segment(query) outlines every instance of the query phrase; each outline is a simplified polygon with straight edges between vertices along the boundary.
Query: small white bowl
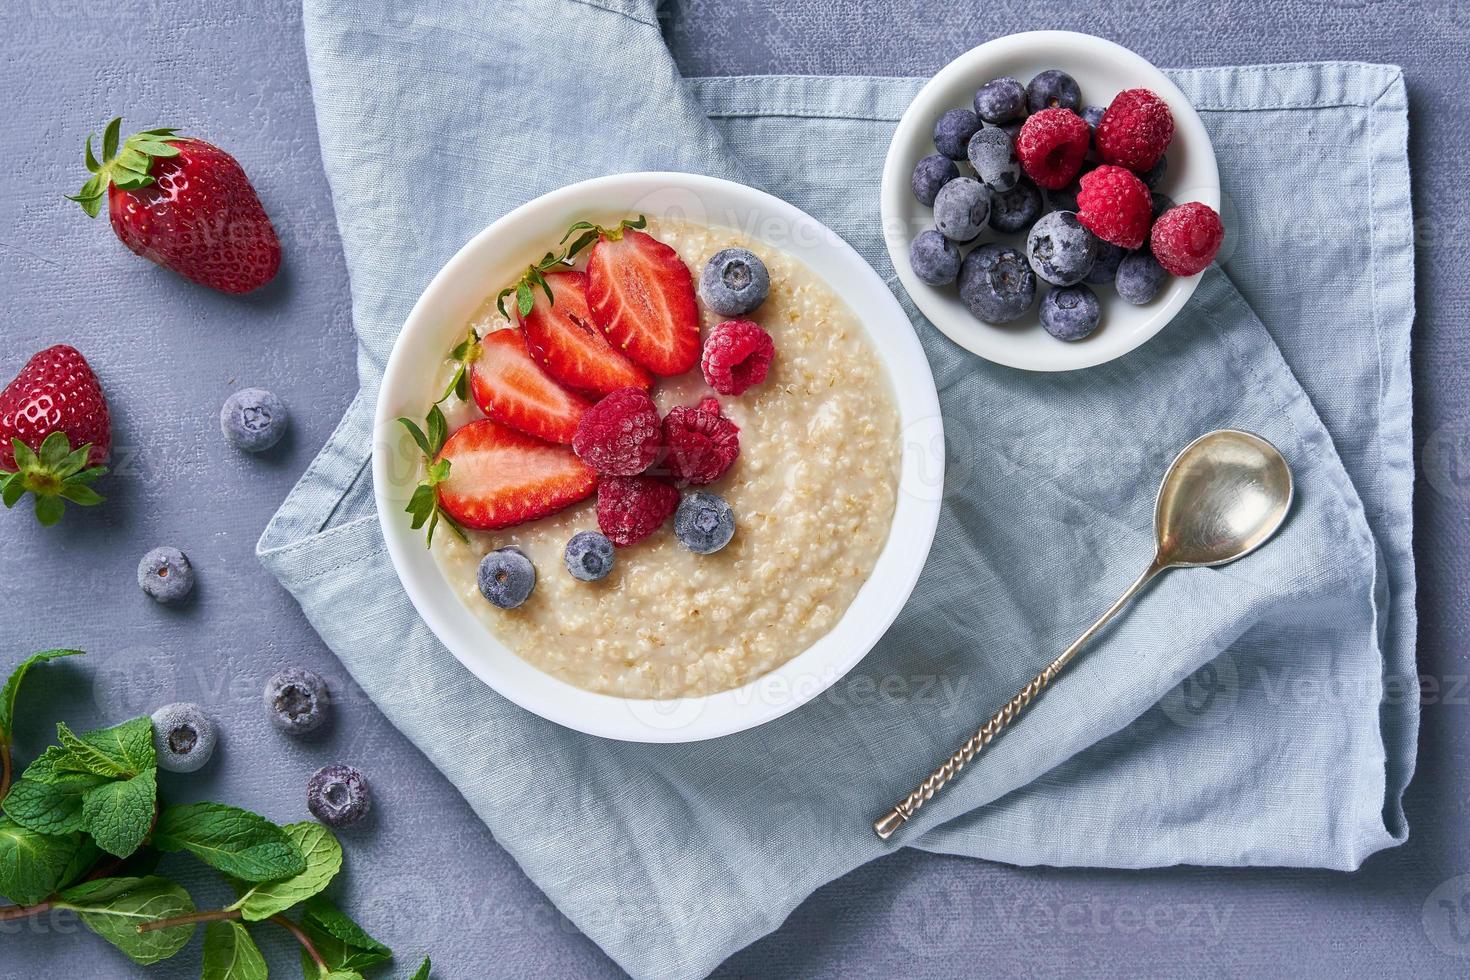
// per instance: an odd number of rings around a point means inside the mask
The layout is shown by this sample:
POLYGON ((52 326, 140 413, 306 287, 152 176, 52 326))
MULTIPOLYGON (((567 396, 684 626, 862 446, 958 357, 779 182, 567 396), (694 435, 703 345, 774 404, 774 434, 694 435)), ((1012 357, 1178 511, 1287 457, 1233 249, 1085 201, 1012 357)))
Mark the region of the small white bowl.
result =
MULTIPOLYGON (((1126 354, 1159 332, 1185 306, 1200 277, 1171 277, 1155 300, 1141 307, 1120 299, 1110 285, 1094 287, 1102 308, 1102 326, 1087 339, 1071 343, 1054 339, 1041 327, 1036 309, 1047 285, 1038 281, 1037 303, 1026 317, 1008 324, 992 325, 978 320, 960 299, 956 285, 937 287, 921 282, 910 270, 909 249, 915 235, 933 225, 932 210, 916 201, 911 188, 912 169, 918 160, 935 152, 932 126, 948 108, 971 108, 976 89, 992 79, 1011 75, 1025 84, 1042 71, 1056 67, 1076 79, 1085 105, 1107 106, 1120 91, 1143 86, 1167 101, 1176 123, 1165 178, 1159 189, 1179 203, 1198 201, 1220 210, 1220 191, 1217 164, 1208 132, 1182 92, 1161 71, 1135 53, 1103 38, 1066 31, 1040 31, 1010 35, 982 44, 949 63, 922 88, 897 125, 883 168, 880 202, 886 244, 900 280, 918 308, 944 334, 973 353, 997 363, 1033 371, 1066 371, 1094 366, 1126 354)), ((999 241, 1024 251, 1025 232, 1005 236, 987 230, 978 241, 999 241)))
POLYGON ((376 407, 373 464, 376 506, 388 550, 404 589, 429 628, 472 673, 509 700, 553 722, 594 735, 636 742, 688 742, 739 732, 775 718, 817 696, 859 662, 883 634, 907 600, 925 561, 937 527, 943 484, 943 433, 938 399, 929 365, 906 314, 876 272, 832 231, 792 205, 760 191, 724 180, 679 173, 633 173, 589 180, 560 189, 517 208, 474 237, 436 275, 410 313, 389 360, 376 407), (805 651, 772 672, 740 688, 708 696, 670 700, 634 700, 588 692, 546 674, 513 654, 463 605, 403 510, 420 476, 418 454, 395 419, 424 416, 441 380, 445 353, 462 337, 465 324, 482 303, 556 242, 563 229, 582 218, 605 223, 640 214, 738 229, 800 259, 850 305, 866 328, 888 372, 901 419, 901 483, 890 532, 872 574, 834 628, 805 651))

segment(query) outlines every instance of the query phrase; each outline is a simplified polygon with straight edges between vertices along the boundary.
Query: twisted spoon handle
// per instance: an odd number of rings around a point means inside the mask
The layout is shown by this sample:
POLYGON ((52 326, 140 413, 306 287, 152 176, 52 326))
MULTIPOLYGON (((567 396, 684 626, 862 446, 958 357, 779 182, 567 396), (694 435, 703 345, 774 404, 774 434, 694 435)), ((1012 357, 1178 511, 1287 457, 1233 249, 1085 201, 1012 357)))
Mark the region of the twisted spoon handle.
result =
POLYGON ((968 763, 1021 713, 1068 665, 1088 641, 1099 631, 1156 575, 1166 567, 1157 556, 1150 565, 1103 615, 1024 687, 927 778, 872 825, 879 839, 887 840, 927 802, 942 790, 968 763))

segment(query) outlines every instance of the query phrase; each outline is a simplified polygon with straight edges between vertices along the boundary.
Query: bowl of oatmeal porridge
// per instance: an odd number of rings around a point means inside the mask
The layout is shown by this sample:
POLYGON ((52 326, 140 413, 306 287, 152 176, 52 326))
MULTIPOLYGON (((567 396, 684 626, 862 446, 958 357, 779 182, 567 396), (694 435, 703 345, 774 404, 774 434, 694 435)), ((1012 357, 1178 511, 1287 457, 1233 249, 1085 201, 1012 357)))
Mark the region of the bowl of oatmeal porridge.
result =
MULTIPOLYGON (((629 741, 680 742, 716 737, 767 722, 820 694, 861 660, 901 610, 924 564, 937 524, 944 466, 942 425, 932 374, 907 317, 874 270, 833 232, 789 203, 742 185, 694 174, 642 173, 601 178, 566 187, 522 206, 477 235, 447 263, 418 300, 390 356, 377 406, 373 467, 377 511, 390 555, 410 601, 446 648, 482 681, 525 709, 580 732, 629 741), (568 228, 600 226, 604 240, 654 242, 673 279, 686 267, 697 297, 685 341, 707 349, 718 325, 732 319, 755 322, 775 349, 764 375, 734 395, 714 390, 703 358, 671 360, 611 327, 605 334, 635 366, 657 417, 703 410, 738 441, 738 455, 715 475, 691 476, 663 458, 637 477, 661 502, 716 495, 733 515, 734 535, 710 554, 694 550, 672 516, 625 545, 627 515, 643 507, 608 490, 616 479, 585 464, 563 421, 601 410, 602 394, 540 375, 554 367, 530 327, 543 293, 580 327, 588 314, 562 291, 572 282, 598 302, 597 245, 561 261, 568 228), (698 287, 706 264, 727 248, 749 250, 769 272, 769 293, 755 310, 734 318, 714 312, 698 287), (575 578, 563 562, 568 542, 580 532, 602 532, 618 542, 609 571, 595 582, 575 578), (530 567, 532 587, 507 608, 490 600, 481 570, 487 556, 512 554, 512 590, 530 567), (430 455, 399 419, 415 420, 430 455), (470 371, 459 377, 468 338, 470 371)), ((633 287, 624 301, 647 299, 633 287)))

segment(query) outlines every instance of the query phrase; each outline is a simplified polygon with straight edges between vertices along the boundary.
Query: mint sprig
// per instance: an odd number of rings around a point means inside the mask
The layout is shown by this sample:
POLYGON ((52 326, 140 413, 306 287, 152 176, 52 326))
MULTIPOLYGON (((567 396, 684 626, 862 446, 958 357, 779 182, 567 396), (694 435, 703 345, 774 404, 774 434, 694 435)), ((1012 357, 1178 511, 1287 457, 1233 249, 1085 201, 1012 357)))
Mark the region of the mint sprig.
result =
MULTIPOLYGON (((81 651, 52 649, 25 659, 0 690, 0 750, 8 776, 0 794, 0 897, 16 904, 0 907, 0 923, 65 909, 76 913, 87 927, 143 966, 177 955, 201 923, 206 925, 202 964, 203 980, 266 980, 266 966, 249 928, 266 921, 289 932, 302 945, 305 980, 365 980, 362 971, 392 959, 392 949, 374 939, 323 895, 344 864, 342 848, 330 830, 310 820, 281 827, 248 810, 211 802, 159 807, 157 796, 157 770, 151 722, 146 716, 109 728, 77 734, 64 724, 57 724, 58 744, 46 748, 10 787, 9 753, 17 692, 28 671, 41 663, 81 651), (226 874, 240 897, 224 908, 199 911, 184 887, 154 872, 160 851, 184 851, 226 874)), ((426 980, 430 966, 426 957, 413 978, 426 980)))
POLYGON ((17 469, 13 471, 0 469, 0 500, 7 509, 13 508, 27 493, 34 494, 36 517, 43 526, 52 526, 60 520, 68 501, 81 506, 93 506, 105 500, 90 485, 107 472, 104 466, 87 467, 91 443, 73 449, 65 432, 53 431, 42 441, 39 453, 17 438, 12 437, 12 447, 17 469))

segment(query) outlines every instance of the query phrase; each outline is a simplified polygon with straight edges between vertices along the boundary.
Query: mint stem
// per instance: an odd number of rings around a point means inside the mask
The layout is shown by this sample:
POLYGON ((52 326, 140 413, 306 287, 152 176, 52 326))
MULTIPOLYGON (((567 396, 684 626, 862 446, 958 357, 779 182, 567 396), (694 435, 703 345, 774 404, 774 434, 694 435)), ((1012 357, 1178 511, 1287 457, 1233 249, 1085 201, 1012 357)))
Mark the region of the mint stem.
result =
POLYGON ((302 946, 316 964, 323 975, 330 973, 330 968, 303 930, 295 923, 279 913, 270 917, 270 921, 282 927, 292 934, 302 946))
POLYGON ((12 760, 9 743, 0 743, 0 802, 8 795, 12 781, 12 760))
POLYGON ((32 906, 11 906, 0 908, 0 921, 9 921, 42 914, 51 909, 53 904, 51 899, 32 906))
POLYGON ((138 925, 135 930, 141 934, 187 924, 228 920, 239 918, 242 913, 237 909, 216 909, 149 921, 138 925))

